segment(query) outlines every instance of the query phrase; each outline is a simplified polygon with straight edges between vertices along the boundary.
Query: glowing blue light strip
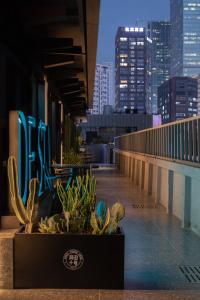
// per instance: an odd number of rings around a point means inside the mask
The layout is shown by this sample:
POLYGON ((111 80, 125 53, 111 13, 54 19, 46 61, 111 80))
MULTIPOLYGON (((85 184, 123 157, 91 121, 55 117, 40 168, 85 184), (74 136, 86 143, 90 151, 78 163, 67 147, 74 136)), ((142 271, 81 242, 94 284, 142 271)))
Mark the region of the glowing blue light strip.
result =
POLYGON ((32 177, 32 164, 35 160, 36 157, 35 152, 36 151, 32 151, 32 128, 36 128, 36 119, 34 117, 30 116, 29 115, 27 119, 28 121, 28 142, 29 158, 29 166, 28 168, 29 178, 28 180, 29 182, 32 177))
POLYGON ((27 127, 26 120, 25 116, 23 112, 19 111, 18 124, 18 171, 19 191, 22 198, 24 204, 26 204, 28 191, 28 183, 29 185, 28 176, 28 146, 27 127), (24 144, 25 150, 25 155, 24 160, 26 160, 22 162, 22 137, 21 135, 22 131, 22 127, 24 131, 25 141, 25 146, 24 144), (26 168, 25 169, 25 175, 24 182, 22 182, 22 167, 26 168))
POLYGON ((40 182, 39 187, 39 195, 41 195, 43 191, 43 187, 45 183, 44 172, 45 153, 44 151, 45 149, 43 144, 43 150, 41 146, 42 141, 44 145, 45 143, 45 137, 46 125, 40 120, 38 128, 38 152, 40 164, 40 171, 39 182, 40 182))

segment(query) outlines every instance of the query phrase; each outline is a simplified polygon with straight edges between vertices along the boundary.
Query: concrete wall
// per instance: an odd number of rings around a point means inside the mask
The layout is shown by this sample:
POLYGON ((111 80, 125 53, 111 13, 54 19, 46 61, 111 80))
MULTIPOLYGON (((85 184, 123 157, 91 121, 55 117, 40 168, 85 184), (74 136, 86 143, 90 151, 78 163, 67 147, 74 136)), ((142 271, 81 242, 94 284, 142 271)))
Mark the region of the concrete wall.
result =
POLYGON ((182 164, 178 162, 168 159, 155 158, 155 157, 149 155, 145 155, 119 150, 115 150, 115 161, 121 172, 128 177, 137 185, 148 194, 152 196, 156 203, 159 203, 164 206, 169 214, 173 214, 181 220, 183 228, 189 228, 196 232, 200 236, 200 167, 196 166, 182 164))

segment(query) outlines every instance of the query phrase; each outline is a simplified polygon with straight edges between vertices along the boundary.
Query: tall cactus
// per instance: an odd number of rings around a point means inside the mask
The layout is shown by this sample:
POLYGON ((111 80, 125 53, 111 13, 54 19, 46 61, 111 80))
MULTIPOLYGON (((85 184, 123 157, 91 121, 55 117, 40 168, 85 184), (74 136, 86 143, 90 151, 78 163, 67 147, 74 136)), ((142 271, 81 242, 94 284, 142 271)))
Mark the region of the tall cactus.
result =
POLYGON ((29 185, 29 196, 27 202, 27 206, 25 207, 23 203, 22 199, 19 193, 18 180, 18 173, 16 160, 14 156, 10 156, 8 160, 8 166, 7 168, 10 187, 11 199, 11 203, 14 211, 20 223, 25 225, 25 232, 30 233, 32 232, 33 226, 37 218, 37 206, 36 201, 37 203, 38 189, 38 182, 37 178, 31 179, 29 185))

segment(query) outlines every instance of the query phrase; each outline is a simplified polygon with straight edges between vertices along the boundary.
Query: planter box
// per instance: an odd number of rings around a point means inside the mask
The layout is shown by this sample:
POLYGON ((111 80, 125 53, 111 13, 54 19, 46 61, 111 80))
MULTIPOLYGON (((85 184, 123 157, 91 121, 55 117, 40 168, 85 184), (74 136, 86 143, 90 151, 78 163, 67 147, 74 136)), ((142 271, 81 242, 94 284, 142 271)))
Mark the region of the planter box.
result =
POLYGON ((114 289, 124 289, 124 233, 109 235, 101 235, 103 236, 80 234, 43 234, 35 233, 31 234, 21 233, 16 233, 14 240, 14 288, 57 288, 114 289))

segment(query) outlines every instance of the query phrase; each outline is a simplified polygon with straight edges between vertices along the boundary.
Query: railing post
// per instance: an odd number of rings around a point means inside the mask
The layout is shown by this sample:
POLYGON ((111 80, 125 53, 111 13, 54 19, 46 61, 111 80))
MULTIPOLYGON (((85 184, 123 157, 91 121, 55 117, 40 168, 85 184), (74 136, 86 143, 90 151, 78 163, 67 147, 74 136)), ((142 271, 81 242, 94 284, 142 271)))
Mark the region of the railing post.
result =
POLYGON ((148 168, 148 192, 147 190, 148 194, 148 195, 152 195, 152 185, 153 171, 153 166, 150 162, 148 168))
POLYGON ((141 161, 141 172, 140 176, 141 174, 140 179, 140 186, 141 190, 144 190, 144 186, 145 174, 145 162, 143 161, 141 161))
POLYGON ((197 122, 197 144, 198 158, 198 162, 200 162, 200 119, 198 119, 197 122))
POLYGON ((161 194, 161 167, 157 167, 157 177, 156 184, 157 184, 156 188, 155 203, 157 203, 157 204, 161 202, 160 200, 161 194))
POLYGON ((191 224, 191 177, 187 176, 185 176, 185 192, 184 207, 184 211, 183 222, 182 224, 183 228, 190 228, 191 224))
POLYGON ((167 212, 168 214, 172 214, 173 212, 173 192, 174 176, 174 172, 171 170, 169 170, 168 173, 168 203, 167 212))

